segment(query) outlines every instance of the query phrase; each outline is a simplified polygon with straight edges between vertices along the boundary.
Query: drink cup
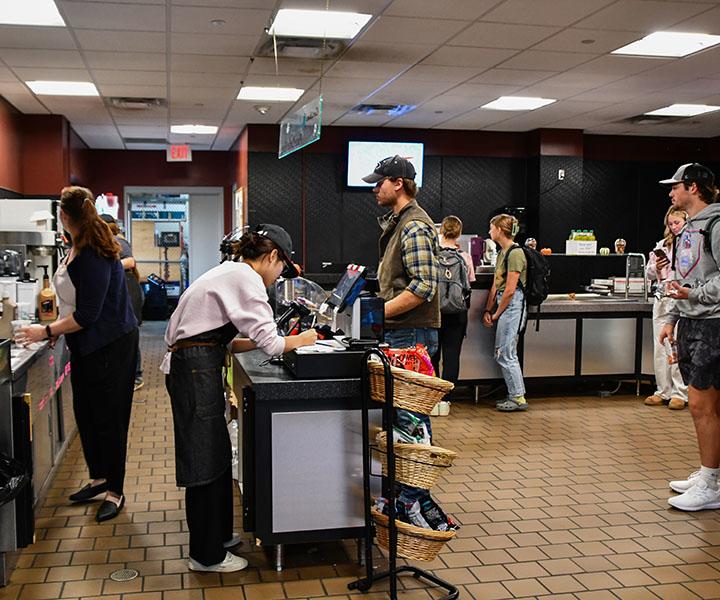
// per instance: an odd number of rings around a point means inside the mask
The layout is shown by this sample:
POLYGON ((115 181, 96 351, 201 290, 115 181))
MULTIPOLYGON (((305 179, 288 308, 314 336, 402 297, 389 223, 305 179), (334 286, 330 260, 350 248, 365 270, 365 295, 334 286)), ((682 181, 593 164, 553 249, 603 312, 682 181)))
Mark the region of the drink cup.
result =
POLYGON ((12 320, 11 323, 13 334, 13 339, 18 346, 24 342, 24 335, 20 331, 21 329, 26 327, 30 325, 31 321, 26 319, 12 320))

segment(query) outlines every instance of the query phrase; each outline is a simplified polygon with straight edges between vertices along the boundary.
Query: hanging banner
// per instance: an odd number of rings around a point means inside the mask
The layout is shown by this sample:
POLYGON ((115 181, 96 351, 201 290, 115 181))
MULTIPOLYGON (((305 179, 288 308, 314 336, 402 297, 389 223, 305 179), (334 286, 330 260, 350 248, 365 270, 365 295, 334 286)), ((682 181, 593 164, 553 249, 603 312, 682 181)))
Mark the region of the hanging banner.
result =
POLYGON ((320 139, 321 133, 322 111, 322 96, 318 96, 281 121, 280 128, 278 157, 282 158, 320 139))

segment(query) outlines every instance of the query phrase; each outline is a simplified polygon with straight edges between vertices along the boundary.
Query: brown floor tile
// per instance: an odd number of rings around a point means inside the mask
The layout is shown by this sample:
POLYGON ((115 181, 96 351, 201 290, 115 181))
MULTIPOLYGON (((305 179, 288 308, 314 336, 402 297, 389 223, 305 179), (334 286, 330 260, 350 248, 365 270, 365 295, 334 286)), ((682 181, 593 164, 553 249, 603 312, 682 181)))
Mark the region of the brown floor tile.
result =
POLYGON ((64 598, 84 597, 89 596, 95 596, 100 594, 103 588, 103 580, 97 579, 89 579, 91 580, 77 581, 70 581, 65 583, 63 587, 62 596, 64 598))
POLYGON ((24 584, 19 596, 19 600, 54 600, 60 597, 61 589, 63 584, 58 582, 53 583, 44 583, 24 584))

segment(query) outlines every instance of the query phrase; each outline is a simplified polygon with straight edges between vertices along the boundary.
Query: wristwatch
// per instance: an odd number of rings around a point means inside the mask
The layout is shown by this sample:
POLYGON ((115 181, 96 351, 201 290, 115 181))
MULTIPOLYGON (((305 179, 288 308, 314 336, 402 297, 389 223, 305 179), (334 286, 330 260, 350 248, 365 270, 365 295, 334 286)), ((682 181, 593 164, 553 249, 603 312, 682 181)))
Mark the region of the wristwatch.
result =
POLYGON ((45 330, 47 337, 47 339, 52 339, 53 335, 49 324, 45 326, 45 330))

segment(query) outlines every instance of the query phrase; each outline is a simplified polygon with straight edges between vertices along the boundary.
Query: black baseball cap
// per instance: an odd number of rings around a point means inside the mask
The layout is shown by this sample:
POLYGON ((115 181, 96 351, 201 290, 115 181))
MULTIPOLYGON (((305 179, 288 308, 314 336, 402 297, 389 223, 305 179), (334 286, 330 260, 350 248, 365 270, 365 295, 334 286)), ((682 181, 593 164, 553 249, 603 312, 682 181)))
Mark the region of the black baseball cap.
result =
POLYGON ((112 215, 105 213, 102 214, 98 217, 105 222, 109 224, 113 223, 117 223, 115 219, 112 215))
POLYGON ((708 168, 698 163, 688 163, 679 167, 672 178, 659 181, 660 184, 671 185, 679 183, 695 183, 707 186, 713 186, 715 179, 713 172, 708 168))
POLYGON ((260 235, 269 239, 277 245, 282 259, 285 264, 285 268, 281 274, 281 276, 288 279, 300 276, 300 272, 292 260, 292 241, 290 235, 280 226, 273 224, 260 224, 255 226, 252 230, 255 234, 260 235))
POLYGON ((375 167, 374 172, 362 178, 367 183, 375 184, 382 179, 387 177, 392 178, 404 178, 414 180, 416 176, 416 171, 411 162, 407 159, 398 155, 382 159, 375 167))

